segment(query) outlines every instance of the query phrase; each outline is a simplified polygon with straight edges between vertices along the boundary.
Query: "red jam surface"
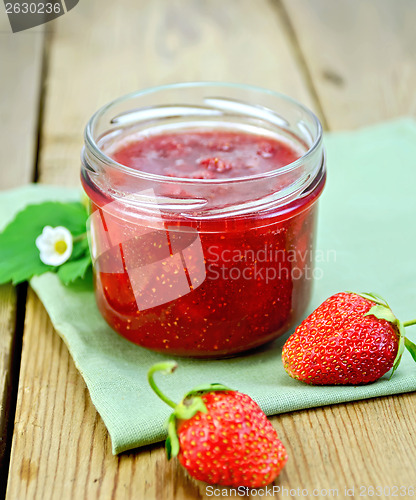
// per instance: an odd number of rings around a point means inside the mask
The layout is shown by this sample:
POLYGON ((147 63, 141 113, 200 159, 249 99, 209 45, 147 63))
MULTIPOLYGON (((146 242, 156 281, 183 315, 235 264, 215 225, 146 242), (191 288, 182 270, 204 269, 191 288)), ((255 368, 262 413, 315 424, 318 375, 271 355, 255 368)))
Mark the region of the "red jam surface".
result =
MULTIPOLYGON (((111 240, 114 245, 95 264, 95 285, 98 307, 110 326, 126 338, 144 347, 171 354, 202 357, 217 357, 230 355, 259 346, 283 334, 301 317, 309 301, 313 274, 312 250, 315 231, 315 203, 323 187, 323 179, 306 194, 273 214, 252 213, 246 216, 222 218, 209 221, 209 231, 205 231, 204 221, 197 221, 191 234, 183 231, 192 227, 192 223, 179 217, 165 229, 143 233, 142 227, 121 220, 102 209, 110 199, 94 185, 84 172, 83 185, 92 202, 92 211, 99 213, 103 223, 95 228, 95 238, 100 241, 111 240), (136 276, 130 269, 147 269, 136 276), (127 231, 131 237, 120 234, 127 231), (168 266, 162 269, 156 263, 168 266), (176 290, 176 299, 170 292, 176 290)), ((118 162, 134 169, 164 176, 197 179, 225 179, 250 176, 277 169, 297 159, 301 154, 285 142, 272 138, 241 132, 218 131, 212 132, 180 132, 147 137, 123 144, 111 156, 118 162)))
POLYGON ((296 160, 301 155, 284 142, 252 134, 222 131, 213 132, 193 132, 158 135, 130 143, 112 155, 117 162, 141 171, 165 176, 198 179, 225 179, 249 176, 263 173, 286 165, 296 160))

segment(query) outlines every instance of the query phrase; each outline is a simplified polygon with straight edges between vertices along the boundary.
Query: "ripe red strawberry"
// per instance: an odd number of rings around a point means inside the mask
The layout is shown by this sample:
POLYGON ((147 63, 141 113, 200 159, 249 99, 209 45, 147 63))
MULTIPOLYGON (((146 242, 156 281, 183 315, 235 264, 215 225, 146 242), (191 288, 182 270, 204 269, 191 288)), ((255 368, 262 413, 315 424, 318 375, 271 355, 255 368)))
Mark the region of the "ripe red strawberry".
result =
POLYGON ((178 366, 174 361, 154 365, 148 372, 149 383, 160 398, 175 409, 169 419, 166 446, 168 458, 178 456, 180 462, 194 478, 208 483, 238 487, 243 486, 254 488, 268 485, 277 477, 287 461, 286 450, 278 438, 276 431, 258 405, 247 395, 230 389, 220 384, 214 384, 198 387, 187 393, 181 403, 177 405, 161 393, 153 379, 153 372, 160 370, 171 372, 178 366))
POLYGON ((362 384, 373 382, 393 368, 393 374, 400 362, 405 345, 416 361, 416 346, 404 336, 404 328, 416 322, 402 323, 395 317, 387 303, 380 297, 374 294, 361 294, 346 292, 336 294, 327 299, 309 316, 304 320, 284 344, 282 355, 285 370, 292 377, 313 385, 362 384))

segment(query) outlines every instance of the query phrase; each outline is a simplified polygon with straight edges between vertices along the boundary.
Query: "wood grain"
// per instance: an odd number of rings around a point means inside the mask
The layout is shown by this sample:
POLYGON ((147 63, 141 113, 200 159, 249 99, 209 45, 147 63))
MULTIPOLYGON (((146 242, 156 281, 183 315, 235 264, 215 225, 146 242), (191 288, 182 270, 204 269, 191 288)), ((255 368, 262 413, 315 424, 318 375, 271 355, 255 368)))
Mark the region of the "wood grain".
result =
POLYGON ((79 157, 83 141, 83 130, 92 113, 107 102, 126 93, 150 86, 181 81, 206 80, 226 80, 264 86, 287 93, 313 106, 313 102, 302 78, 276 12, 271 8, 266 0, 257 1, 255 6, 251 0, 211 0, 207 3, 196 0, 155 0, 151 2, 128 0, 121 2, 101 2, 96 0, 82 3, 68 15, 56 20, 56 31, 50 51, 48 89, 42 139, 40 180, 44 182, 77 184, 79 177, 79 157), (251 37, 248 32, 248 22, 253 33, 259 35, 251 37))
MULTIPOLYGON (((12 188, 33 180, 36 154, 37 130, 40 86, 41 79, 43 34, 42 30, 20 36, 13 34, 4 11, 0 15, 0 96, 0 121, 2 125, 0 137, 0 189, 12 188)), ((12 286, 6 285, 0 287, 0 475, 7 473, 7 462, 8 440, 9 414, 13 415, 12 382, 17 383, 12 374, 15 358, 15 354, 20 357, 20 352, 14 353, 15 340, 17 292, 12 286)), ((0 497, 3 491, 0 487, 0 497)))
POLYGON ((288 24, 292 27, 312 79, 315 90, 331 129, 352 128, 403 115, 416 115, 416 31, 414 27, 416 16, 416 3, 412 0, 363 0, 339 0, 335 2, 328 0, 281 0, 289 16, 288 24))
POLYGON ((16 321, 16 310, 17 296, 16 291, 11 285, 2 285, 0 288, 0 471, 7 472, 3 469, 8 465, 5 462, 5 458, 7 442, 7 433, 9 422, 8 415, 10 411, 11 385, 11 373, 13 357, 13 350, 16 321))
POLYGON ((0 189, 12 188, 33 181, 36 154, 39 102, 42 66, 42 55, 44 35, 43 31, 39 29, 18 34, 13 34, 4 11, 0 12, 0 61, 1 67, 0 90, 0 122, 2 126, 2 132, 0 136, 0 189))
MULTIPOLYGON (((258 84, 288 93, 315 107, 314 89, 331 126, 336 126, 336 109, 343 116, 343 103, 356 98, 353 87, 347 86, 341 101, 323 99, 309 64, 309 56, 293 34, 298 32, 287 25, 288 18, 282 9, 271 9, 273 4, 261 1, 210 1, 139 2, 130 0, 110 5, 93 0, 81 3, 68 15, 58 20, 50 51, 48 85, 40 162, 40 177, 43 182, 76 184, 78 176, 78 156, 82 141, 80 133, 91 112, 110 98, 143 86, 190 79, 223 79, 258 84)), ((175 461, 167 463, 162 447, 158 444, 113 458, 107 433, 89 398, 85 385, 38 299, 29 292, 15 428, 7 495, 8 500, 38 499, 194 499, 207 497, 205 485, 191 480, 175 461)), ((344 498, 344 487, 411 485, 415 478, 415 450, 411 440, 415 433, 415 411, 416 395, 412 394, 302 411, 273 417, 272 422, 287 447, 291 458, 276 484, 284 488, 339 489, 338 498, 344 498)), ((327 45, 336 44, 338 34, 328 32, 319 17, 311 15, 312 33, 325 32, 327 45)), ((298 2, 297 13, 288 9, 291 23, 295 26, 293 15, 306 18, 310 10, 307 2, 298 2)), ((360 123, 358 106, 346 114, 345 126, 350 126, 354 112, 356 123, 360 123)))

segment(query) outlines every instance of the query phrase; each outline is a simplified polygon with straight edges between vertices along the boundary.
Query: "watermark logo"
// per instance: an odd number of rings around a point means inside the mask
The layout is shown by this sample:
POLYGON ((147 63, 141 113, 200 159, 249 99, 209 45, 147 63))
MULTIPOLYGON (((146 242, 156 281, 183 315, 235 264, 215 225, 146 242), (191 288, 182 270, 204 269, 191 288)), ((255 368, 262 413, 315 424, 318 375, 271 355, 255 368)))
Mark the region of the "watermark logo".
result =
POLYGON ((335 250, 315 251, 312 241, 309 246, 303 249, 299 248, 288 249, 278 248, 271 244, 267 244, 255 250, 251 248, 245 249, 236 248, 232 249, 222 249, 218 246, 214 245, 207 248, 208 263, 207 268, 207 280, 221 279, 225 281, 236 281, 242 279, 246 281, 263 281, 266 285, 277 281, 319 280, 323 278, 323 268, 314 264, 322 262, 336 262, 336 254, 335 250))
POLYGON ((79 0, 4 0, 5 9, 8 16, 13 33, 22 31, 44 24, 61 16, 74 8, 79 2, 79 0))

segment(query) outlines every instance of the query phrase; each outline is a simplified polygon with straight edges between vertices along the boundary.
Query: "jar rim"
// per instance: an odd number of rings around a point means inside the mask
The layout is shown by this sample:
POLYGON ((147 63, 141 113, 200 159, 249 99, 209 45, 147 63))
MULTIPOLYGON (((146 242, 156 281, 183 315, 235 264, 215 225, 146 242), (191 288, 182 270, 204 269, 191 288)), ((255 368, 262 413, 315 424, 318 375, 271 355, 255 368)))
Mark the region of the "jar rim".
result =
POLYGON ((246 84, 226 82, 194 81, 196 82, 182 82, 150 87, 129 93, 112 100, 100 108, 92 115, 85 128, 84 135, 85 145, 90 153, 103 163, 129 175, 151 181, 200 185, 220 185, 250 181, 260 179, 272 178, 295 170, 311 157, 321 147, 323 131, 321 123, 317 116, 307 107, 295 99, 282 93, 270 90, 262 87, 246 84), (99 146, 94 136, 94 129, 99 119, 114 106, 135 98, 171 89, 192 88, 205 86, 228 89, 233 88, 260 93, 282 99, 298 108, 311 119, 316 128, 316 133, 311 146, 296 160, 284 166, 265 172, 253 175, 222 179, 193 179, 182 177, 171 177, 138 170, 119 163, 105 153, 99 146))

